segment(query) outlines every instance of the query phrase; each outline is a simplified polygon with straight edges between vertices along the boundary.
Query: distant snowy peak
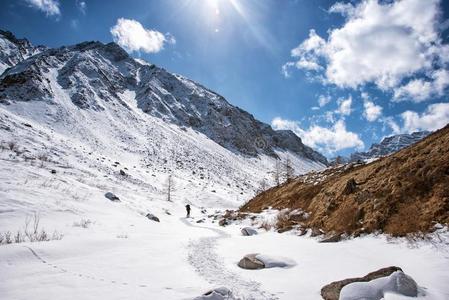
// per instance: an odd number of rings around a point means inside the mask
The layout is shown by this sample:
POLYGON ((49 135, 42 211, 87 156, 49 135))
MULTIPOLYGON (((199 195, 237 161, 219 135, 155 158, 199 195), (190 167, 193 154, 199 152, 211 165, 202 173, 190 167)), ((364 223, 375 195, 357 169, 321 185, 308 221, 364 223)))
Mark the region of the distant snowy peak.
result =
POLYGON ((373 144, 367 152, 357 152, 352 154, 349 161, 365 160, 385 156, 391 154, 411 145, 419 141, 431 133, 427 131, 423 131, 421 132, 416 132, 409 134, 403 134, 395 135, 388 137, 384 138, 379 144, 373 144))
POLYGON ((2 74, 7 68, 12 67, 22 61, 31 56, 40 53, 47 48, 43 46, 39 46, 35 47, 26 39, 19 39, 14 36, 11 32, 7 31, 0 30, 0 74, 2 74))
MULTIPOLYGON (((122 101, 120 95, 126 91, 134 92, 137 107, 146 113, 182 127, 189 127, 205 135, 220 145, 232 151, 253 158, 263 153, 276 158, 278 151, 289 151, 303 158, 324 164, 328 164, 326 158, 302 143, 301 139, 290 131, 275 131, 270 126, 259 121, 245 111, 228 103, 225 98, 199 84, 180 75, 174 74, 147 62, 130 57, 121 47, 114 43, 85 42, 75 45, 42 51, 36 55, 36 49, 32 56, 23 54, 18 64, 4 72, 0 77, 0 103, 9 103, 21 101, 47 101, 52 104, 58 104, 58 99, 52 89, 52 78, 56 78, 57 84, 67 92, 71 99, 75 109, 92 110, 100 112, 105 110, 105 105, 112 106, 120 105, 127 108, 128 104, 122 101)), ((24 45, 29 45, 27 41, 22 40, 24 45)))

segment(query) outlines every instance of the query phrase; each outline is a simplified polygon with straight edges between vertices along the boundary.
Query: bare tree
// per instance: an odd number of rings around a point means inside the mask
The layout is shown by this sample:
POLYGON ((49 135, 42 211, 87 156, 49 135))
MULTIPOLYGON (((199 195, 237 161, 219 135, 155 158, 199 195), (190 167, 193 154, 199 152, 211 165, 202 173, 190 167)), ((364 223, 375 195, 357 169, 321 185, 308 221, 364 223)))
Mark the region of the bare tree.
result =
POLYGON ((288 158, 287 158, 284 163, 284 174, 285 180, 288 184, 293 178, 294 174, 294 169, 292 166, 291 160, 288 158))
POLYGON ((273 171, 273 178, 276 185, 277 186, 279 186, 281 183, 281 165, 279 160, 276 160, 275 165, 275 167, 273 171))
POLYGON ((167 201, 172 201, 172 194, 174 190, 174 184, 173 179, 171 174, 170 174, 167 179, 166 185, 167 201))

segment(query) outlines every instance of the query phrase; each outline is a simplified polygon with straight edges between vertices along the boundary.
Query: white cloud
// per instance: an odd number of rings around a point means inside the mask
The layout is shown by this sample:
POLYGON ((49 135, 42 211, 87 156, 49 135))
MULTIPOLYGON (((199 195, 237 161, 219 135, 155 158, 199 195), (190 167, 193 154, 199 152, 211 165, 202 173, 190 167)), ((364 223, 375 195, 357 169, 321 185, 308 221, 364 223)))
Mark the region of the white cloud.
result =
POLYGON ((170 33, 166 33, 165 36, 166 41, 168 44, 172 44, 172 45, 176 44, 176 38, 170 33))
POLYGON ((382 116, 382 112, 383 108, 381 106, 377 105, 372 101, 369 98, 368 94, 366 93, 362 93, 362 98, 364 101, 364 110, 363 115, 368 122, 373 122, 377 120, 378 118, 382 116))
POLYGON ((147 29, 142 26, 142 24, 135 20, 119 18, 115 26, 112 27, 110 31, 113 36, 115 42, 130 52, 137 51, 143 51, 149 53, 156 53, 162 50, 165 43, 173 44, 176 42, 175 38, 170 34, 165 35, 158 31, 147 29))
POLYGON ((60 5, 58 0, 25 0, 29 5, 43 12, 48 16, 59 16, 61 13, 59 8, 59 4, 60 5))
POLYGON ((407 111, 401 114, 401 117, 403 121, 403 128, 400 130, 403 132, 412 132, 424 130, 434 131, 443 127, 449 123, 449 103, 437 103, 429 105, 423 113, 419 114, 413 111, 407 111))
POLYGON ((85 1, 81 1, 77 0, 76 3, 77 7, 83 15, 85 15, 87 11, 87 5, 85 1))
POLYGON ((318 99, 318 100, 319 107, 322 107, 329 103, 331 100, 331 99, 330 95, 320 95, 318 99))
POLYGON ((384 119, 383 117, 384 126, 385 124, 388 125, 392 130, 393 134, 399 134, 401 133, 401 129, 400 127, 395 120, 391 117, 385 117, 384 119))
MULTIPOLYGON (((449 62, 449 48, 441 41, 438 23, 440 15, 440 0, 412 0, 392 1, 364 0, 355 5, 338 2, 330 8, 330 12, 343 14, 346 18, 345 22, 340 28, 330 29, 327 40, 323 39, 312 28, 308 38, 297 47, 292 50, 292 56, 296 60, 283 65, 287 68, 295 67, 309 72, 316 71, 323 73, 327 82, 342 87, 356 88, 368 83, 373 83, 383 90, 391 90, 407 83, 410 77, 416 74, 440 71, 445 68, 442 64, 449 62)), ((415 89, 419 89, 418 83, 413 83, 415 89)), ((436 84, 430 87, 436 88, 436 84)))
POLYGON ((329 95, 320 95, 318 98, 318 106, 314 106, 310 109, 314 110, 318 110, 328 104, 331 100, 331 96, 329 95))
POLYGON ((293 62, 289 62, 285 63, 282 67, 281 73, 285 76, 283 77, 289 78, 291 75, 290 68, 294 66, 296 64, 293 62))
POLYGON ((415 79, 410 81, 405 85, 400 87, 394 91, 394 100, 406 100, 411 99, 415 102, 420 102, 425 100, 429 98, 432 93, 432 86, 431 82, 420 79, 415 79))
POLYGON ((325 40, 316 34, 315 30, 310 30, 308 39, 307 39, 297 47, 291 50, 291 56, 299 59, 295 62, 288 62, 284 64, 282 68, 285 76, 289 78, 289 69, 293 67, 300 69, 310 70, 317 71, 323 68, 321 66, 319 63, 319 56, 322 55, 322 50, 325 44, 325 40))
POLYGON ((338 101, 339 107, 336 111, 336 113, 338 113, 344 116, 348 116, 350 115, 352 111, 351 107, 352 103, 352 98, 350 95, 349 98, 345 99, 339 99, 338 101))
POLYGON ((347 130, 344 120, 337 121, 332 127, 328 128, 315 125, 310 126, 307 130, 302 129, 297 121, 288 120, 277 117, 272 120, 271 124, 274 129, 287 129, 291 130, 301 138, 304 144, 316 149, 329 155, 341 150, 351 148, 355 148, 360 149, 364 148, 364 144, 356 133, 351 132, 347 130))
POLYGON ((353 5, 350 3, 336 2, 336 3, 332 5, 329 9, 329 12, 332 13, 338 13, 343 15, 348 16, 354 13, 355 9, 353 5))
POLYGON ((398 88, 394 91, 394 100, 398 101, 405 100, 411 100, 415 102, 421 102, 426 100, 434 96, 443 96, 446 89, 449 85, 449 71, 441 69, 436 71, 431 74, 430 80, 420 79, 414 79, 410 81, 405 85, 398 88))

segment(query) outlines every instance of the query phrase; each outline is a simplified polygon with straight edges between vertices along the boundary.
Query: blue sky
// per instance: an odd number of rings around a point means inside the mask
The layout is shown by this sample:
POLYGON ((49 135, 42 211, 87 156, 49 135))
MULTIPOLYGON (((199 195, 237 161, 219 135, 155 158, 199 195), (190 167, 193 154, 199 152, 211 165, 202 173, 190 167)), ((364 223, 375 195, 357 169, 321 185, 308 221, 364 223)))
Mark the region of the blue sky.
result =
POLYGON ((1 0, 0 28, 12 31, 17 37, 26 37, 33 43, 55 47, 89 40, 116 41, 135 57, 141 58, 172 71, 186 76, 223 95, 229 102, 246 110, 259 119, 279 129, 292 129, 308 144, 330 157, 366 148, 383 137, 395 133, 437 129, 449 122, 449 106, 447 94, 449 83, 449 20, 449 1, 427 0, 379 1, 269 0, 205 0, 115 1, 1 0))

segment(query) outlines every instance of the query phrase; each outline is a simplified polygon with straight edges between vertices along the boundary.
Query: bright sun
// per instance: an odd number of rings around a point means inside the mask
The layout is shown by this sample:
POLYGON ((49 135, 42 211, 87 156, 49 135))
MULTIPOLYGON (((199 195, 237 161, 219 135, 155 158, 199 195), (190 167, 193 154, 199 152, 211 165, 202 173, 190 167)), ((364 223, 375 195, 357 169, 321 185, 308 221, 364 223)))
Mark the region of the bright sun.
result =
POLYGON ((205 28, 216 34, 225 31, 227 25, 233 22, 235 18, 239 18, 244 19, 245 23, 251 23, 249 18, 248 11, 240 0, 187 0, 187 6, 194 15, 204 21, 205 28))

